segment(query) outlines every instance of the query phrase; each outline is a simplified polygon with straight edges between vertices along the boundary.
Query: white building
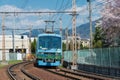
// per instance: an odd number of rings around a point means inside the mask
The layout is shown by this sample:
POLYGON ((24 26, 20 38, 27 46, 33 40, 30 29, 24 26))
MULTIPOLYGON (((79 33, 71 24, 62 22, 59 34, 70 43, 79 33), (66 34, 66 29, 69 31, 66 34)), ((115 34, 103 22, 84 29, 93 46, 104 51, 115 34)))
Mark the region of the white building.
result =
MULTIPOLYGON (((68 36, 68 42, 69 44, 72 39, 72 36, 68 36)), ((80 40, 82 39, 78 36, 76 36, 76 39, 77 41, 80 40)), ((63 43, 66 43, 66 40, 62 40, 63 43)))
POLYGON ((83 47, 89 47, 90 45, 90 40, 88 39, 81 39, 81 44, 82 42, 83 47))
MULTIPOLYGON (((85 39, 81 38, 78 36, 76 36, 76 38, 77 42, 83 45, 83 47, 89 47, 90 43, 90 40, 89 39, 85 39)), ((68 42, 69 44, 72 39, 72 36, 68 36, 68 42)), ((66 40, 62 40, 63 43, 66 43, 66 40)))
MULTIPOLYGON (((12 35, 5 35, 5 51, 6 53, 13 52, 14 49, 15 52, 24 52, 24 53, 28 53, 29 50, 29 38, 27 37, 27 35, 22 35, 22 36, 21 35, 14 35, 14 43, 13 43, 13 38, 12 35), (15 45, 13 46, 13 44, 15 45), (13 49, 13 47, 15 48, 13 49), (23 36, 23 37, 22 37, 23 36)), ((2 35, 0 35, 0 52, 2 52, 2 45, 3 45, 3 41, 2 41, 2 35)))

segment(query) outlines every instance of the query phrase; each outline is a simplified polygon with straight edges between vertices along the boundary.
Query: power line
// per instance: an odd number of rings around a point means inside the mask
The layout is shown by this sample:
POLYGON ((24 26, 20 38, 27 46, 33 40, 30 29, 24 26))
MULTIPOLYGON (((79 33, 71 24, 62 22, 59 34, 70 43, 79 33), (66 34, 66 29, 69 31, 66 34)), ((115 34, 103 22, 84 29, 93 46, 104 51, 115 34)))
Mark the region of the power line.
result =
POLYGON ((55 11, 57 9, 58 1, 58 0, 56 2, 55 11))
MULTIPOLYGON (((62 10, 64 10, 71 5, 70 2, 70 0, 67 0, 66 4, 64 5, 62 10)), ((55 15, 55 17, 53 17, 55 21, 60 18, 62 18, 63 14, 57 14, 59 15, 55 15)))
POLYGON ((61 5, 58 10, 62 10, 61 9, 63 6, 64 0, 62 0, 61 5))
MULTIPOLYGON (((69 2, 70 0, 67 1, 62 10, 64 11, 66 7, 69 5, 69 2)), ((60 15, 59 14, 55 18, 57 20, 59 17, 61 18, 63 14, 60 15)), ((61 10, 62 7, 57 10, 61 10)), ((63 5, 62 3, 61 5, 63 5)), ((62 2, 63 3, 63 2, 62 2)))
MULTIPOLYGON (((60 15, 60 14, 53 16, 52 19, 54 18, 55 22, 58 18, 61 18, 63 14, 60 15)), ((65 9, 69 4, 69 1, 71 0, 68 0, 65 5, 64 5, 62 10, 64 11, 65 9)), ((59 10, 61 10, 62 6, 58 9, 59 10)), ((63 5, 63 0, 61 4, 62 5, 63 5)))
POLYGON ((22 4, 21 8, 25 8, 25 7, 27 4, 29 0, 25 0, 23 6, 22 4))

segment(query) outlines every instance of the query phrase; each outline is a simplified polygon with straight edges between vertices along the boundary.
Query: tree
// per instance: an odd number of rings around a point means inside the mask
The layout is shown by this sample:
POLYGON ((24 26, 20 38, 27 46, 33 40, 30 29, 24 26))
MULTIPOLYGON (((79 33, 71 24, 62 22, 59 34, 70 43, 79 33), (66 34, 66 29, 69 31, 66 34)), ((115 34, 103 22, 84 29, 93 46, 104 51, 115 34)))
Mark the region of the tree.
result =
POLYGON ((62 43, 62 50, 65 51, 66 49, 66 44, 64 43, 62 43))
POLYGON ((82 42, 80 45, 80 49, 83 49, 84 48, 82 42))
POLYGON ((118 46, 119 45, 120 35, 117 34, 120 34, 120 0, 114 0, 110 1, 112 0, 107 0, 107 3, 106 3, 102 13, 103 18, 102 16, 102 24, 103 32, 105 35, 105 39, 104 37, 105 43, 106 45, 104 46, 118 46))
POLYGON ((36 39, 34 37, 34 40, 31 44, 31 52, 34 53, 36 52, 36 39))
POLYGON ((72 50, 73 48, 73 43, 71 39, 69 45, 69 50, 73 51, 72 50))
POLYGON ((103 46, 102 43, 103 36, 102 35, 102 29, 100 25, 96 25, 94 37, 93 43, 93 47, 96 48, 101 48, 103 46))

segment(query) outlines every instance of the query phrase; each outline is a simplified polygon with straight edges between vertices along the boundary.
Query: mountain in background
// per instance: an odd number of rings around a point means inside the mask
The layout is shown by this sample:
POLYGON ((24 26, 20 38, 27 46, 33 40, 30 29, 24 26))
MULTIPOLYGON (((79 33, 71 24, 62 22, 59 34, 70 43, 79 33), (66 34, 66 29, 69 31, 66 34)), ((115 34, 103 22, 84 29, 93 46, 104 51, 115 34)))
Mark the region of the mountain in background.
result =
MULTIPOLYGON (((77 27, 76 28, 77 35, 80 35, 81 38, 89 38, 90 34, 90 30, 89 23, 84 23, 86 24, 83 24, 77 27)), ((37 37, 37 35, 42 33, 44 32, 38 29, 33 29, 31 32, 31 37, 37 37)), ((92 28, 94 34, 95 29, 95 25, 98 20, 92 22, 92 28)), ((69 36, 72 35, 72 29, 69 29, 68 32, 69 36)), ((29 32, 25 32, 27 33, 23 33, 22 35, 29 35, 29 32)), ((62 34, 65 35, 65 28, 62 32, 62 34)), ((55 31, 55 33, 59 34, 59 31, 55 31)), ((64 38, 65 36, 62 37, 64 38)))

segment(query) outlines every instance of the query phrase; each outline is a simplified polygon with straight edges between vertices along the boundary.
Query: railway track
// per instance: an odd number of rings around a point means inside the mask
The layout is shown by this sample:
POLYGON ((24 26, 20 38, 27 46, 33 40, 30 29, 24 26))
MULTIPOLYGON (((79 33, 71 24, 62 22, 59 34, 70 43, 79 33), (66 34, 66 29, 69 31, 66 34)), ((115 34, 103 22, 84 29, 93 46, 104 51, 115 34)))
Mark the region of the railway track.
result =
POLYGON ((47 71, 51 72, 58 75, 62 76, 67 78, 67 80, 91 80, 91 79, 83 77, 84 76, 75 75, 77 74, 67 72, 60 70, 58 71, 54 69, 47 69, 47 71))
POLYGON ((71 80, 113 80, 111 78, 107 78, 102 76, 98 76, 94 74, 90 74, 81 72, 79 71, 80 72, 76 71, 70 70, 63 68, 59 68, 58 70, 52 69, 46 69, 46 70, 55 74, 56 74, 66 77, 71 80))
MULTIPOLYGON (((120 80, 120 77, 111 77, 111 76, 102 75, 102 74, 96 74, 96 73, 92 73, 92 72, 86 72, 86 71, 82 71, 82 70, 74 70, 75 72, 81 73, 86 76, 86 74, 89 74, 87 75, 88 77, 90 76, 90 77, 98 78, 102 80, 120 80), (89 76, 88 76, 89 75, 89 76)), ((98 79, 97 80, 98 80, 98 79)))
POLYGON ((69 70, 64 68, 48 68, 40 67, 38 68, 34 67, 32 62, 23 62, 21 63, 20 63, 10 66, 7 71, 8 71, 9 77, 10 75, 11 80, 112 80, 112 79, 104 77, 91 74, 83 72, 73 70, 69 70))
POLYGON ((31 63, 32 62, 24 62, 16 64, 15 64, 9 67, 8 67, 7 71, 9 76, 11 80, 40 80, 40 79, 34 76, 27 72, 26 71, 24 68, 25 66, 31 63))

